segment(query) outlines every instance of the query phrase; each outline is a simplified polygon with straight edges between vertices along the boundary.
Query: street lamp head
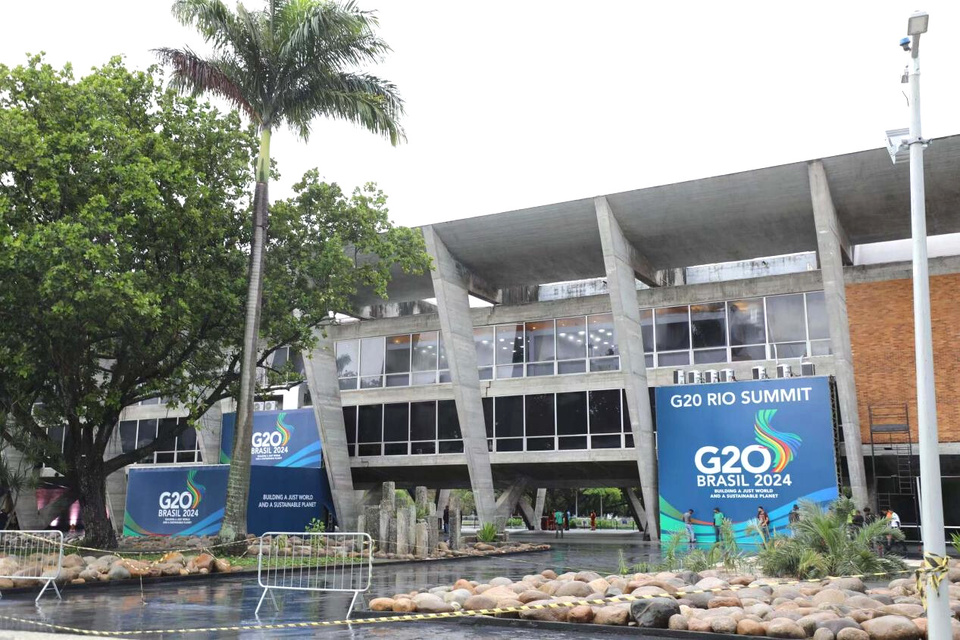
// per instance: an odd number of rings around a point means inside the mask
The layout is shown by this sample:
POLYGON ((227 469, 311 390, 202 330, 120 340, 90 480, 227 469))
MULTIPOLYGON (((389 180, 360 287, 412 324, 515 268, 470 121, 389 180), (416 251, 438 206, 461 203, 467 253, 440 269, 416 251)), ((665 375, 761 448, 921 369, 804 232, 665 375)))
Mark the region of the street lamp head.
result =
POLYGON ((913 36, 917 36, 927 32, 929 17, 928 13, 921 11, 917 11, 911 15, 908 21, 908 35, 913 36))

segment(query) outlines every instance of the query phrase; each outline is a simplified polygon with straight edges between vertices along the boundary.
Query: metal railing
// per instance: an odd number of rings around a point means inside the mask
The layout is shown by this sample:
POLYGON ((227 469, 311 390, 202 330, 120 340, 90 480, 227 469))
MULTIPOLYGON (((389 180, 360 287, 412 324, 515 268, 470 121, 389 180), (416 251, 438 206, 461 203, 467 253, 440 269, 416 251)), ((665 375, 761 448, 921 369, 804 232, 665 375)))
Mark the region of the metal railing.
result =
POLYGON ((63 533, 55 530, 14 531, 0 531, 0 579, 10 580, 15 588, 26 586, 33 582, 44 584, 34 602, 38 602, 48 587, 53 586, 58 598, 62 598, 55 581, 59 577, 62 569, 63 555, 63 533))
POLYGON ((258 614, 268 592, 275 607, 280 609, 271 590, 292 590, 353 593, 346 617, 349 617, 359 595, 369 589, 371 579, 373 552, 372 538, 367 534, 359 532, 326 533, 279 532, 267 532, 261 536, 258 557, 258 584, 264 589, 254 615, 258 614))

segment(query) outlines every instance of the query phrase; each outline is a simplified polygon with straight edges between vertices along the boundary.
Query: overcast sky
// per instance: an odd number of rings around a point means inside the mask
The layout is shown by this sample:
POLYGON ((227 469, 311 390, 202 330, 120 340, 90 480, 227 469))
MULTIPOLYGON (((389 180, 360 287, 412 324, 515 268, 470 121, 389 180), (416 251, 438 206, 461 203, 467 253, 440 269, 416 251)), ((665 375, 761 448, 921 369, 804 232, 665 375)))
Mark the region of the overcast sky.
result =
MULTIPOLYGON (((897 46, 915 2, 679 2, 523 0, 359 0, 360 7, 379 11, 382 35, 395 51, 376 72, 397 83, 408 106, 404 124, 410 141, 399 148, 343 123, 318 122, 308 144, 286 132, 274 137, 273 153, 283 176, 270 195, 283 198, 306 169, 319 166, 321 175, 348 188, 373 180, 388 193, 392 217, 401 224, 414 225, 555 202, 882 146, 884 130, 909 124, 899 76, 909 56, 897 46)), ((55 65, 70 61, 80 73, 121 53, 131 66, 143 68, 152 63, 151 47, 190 45, 204 51, 201 41, 171 17, 169 0, 54 0, 27 2, 4 1, 0 62, 19 65, 27 52, 45 51, 55 65)), ((960 2, 932 0, 922 7, 931 14, 929 33, 922 38, 924 136, 960 134, 960 2)))

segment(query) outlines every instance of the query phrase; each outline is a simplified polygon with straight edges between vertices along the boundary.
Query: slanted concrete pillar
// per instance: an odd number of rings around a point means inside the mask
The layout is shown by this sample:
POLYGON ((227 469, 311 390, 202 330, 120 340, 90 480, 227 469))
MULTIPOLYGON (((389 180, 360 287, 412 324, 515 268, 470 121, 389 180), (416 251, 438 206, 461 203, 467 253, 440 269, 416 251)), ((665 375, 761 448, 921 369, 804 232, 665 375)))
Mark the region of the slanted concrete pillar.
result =
POLYGON ((534 525, 535 529, 540 530, 545 506, 546 488, 537 488, 536 501, 534 511, 534 516, 535 520, 534 525))
POLYGON ((648 524, 647 514, 635 489, 631 487, 621 489, 627 498, 627 505, 640 531, 645 531, 648 529, 647 522, 648 524))
POLYGON ((314 414, 319 429, 325 468, 336 510, 338 526, 341 531, 356 531, 359 510, 353 485, 351 465, 347 445, 337 372, 334 340, 318 334, 318 342, 314 351, 303 354, 308 387, 311 395, 314 414))
POLYGON ((482 523, 495 522, 494 488, 487 443, 468 294, 467 280, 462 267, 451 254, 432 226, 425 226, 422 230, 427 249, 433 260, 432 278, 439 314, 441 329, 451 373, 452 384, 471 485, 479 518, 482 523))
POLYGON ((461 516, 461 510, 459 497, 455 496, 451 496, 450 503, 450 511, 449 532, 448 543, 451 550, 456 551, 461 548, 461 538, 460 534, 461 530, 460 520, 461 516))
MULTIPOLYGON (((625 237, 605 197, 596 197, 595 203, 614 322, 632 431, 637 452, 640 481, 644 504, 658 505, 657 464, 655 440, 646 372, 639 308, 636 295, 636 274, 654 273, 625 237)), ((652 540, 659 539, 658 529, 654 520, 648 528, 652 540)))
POLYGON ((508 487, 501 495, 496 503, 497 519, 497 527, 501 530, 505 527, 506 522, 513 513, 521 499, 527 485, 526 480, 521 479, 508 487))
POLYGON ((862 451, 862 442, 855 381, 852 360, 852 352, 843 273, 844 256, 850 261, 852 249, 836 213, 824 168, 820 161, 814 161, 807 165, 815 223, 817 232, 818 252, 823 282, 825 303, 828 319, 832 353, 834 357, 836 382, 841 415, 847 464, 853 498, 858 508, 870 505, 862 451))
POLYGON ((528 497, 526 496, 522 496, 518 502, 518 506, 523 519, 529 529, 539 529, 539 520, 535 515, 535 510, 528 497))

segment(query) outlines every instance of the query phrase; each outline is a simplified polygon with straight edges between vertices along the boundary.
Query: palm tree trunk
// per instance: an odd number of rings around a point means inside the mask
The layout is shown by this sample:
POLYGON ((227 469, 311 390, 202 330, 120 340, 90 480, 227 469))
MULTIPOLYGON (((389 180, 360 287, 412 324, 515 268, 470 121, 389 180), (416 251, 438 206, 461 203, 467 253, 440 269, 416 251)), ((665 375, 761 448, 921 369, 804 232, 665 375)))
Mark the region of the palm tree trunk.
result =
POLYGON ((231 463, 228 479, 225 511, 220 536, 223 541, 232 541, 245 537, 247 533, 247 509, 249 494, 253 406, 256 390, 256 368, 263 283, 263 269, 268 217, 268 188, 270 164, 269 152, 271 132, 269 127, 265 127, 261 133, 260 147, 256 173, 253 220, 253 235, 251 249, 240 386, 231 463))

